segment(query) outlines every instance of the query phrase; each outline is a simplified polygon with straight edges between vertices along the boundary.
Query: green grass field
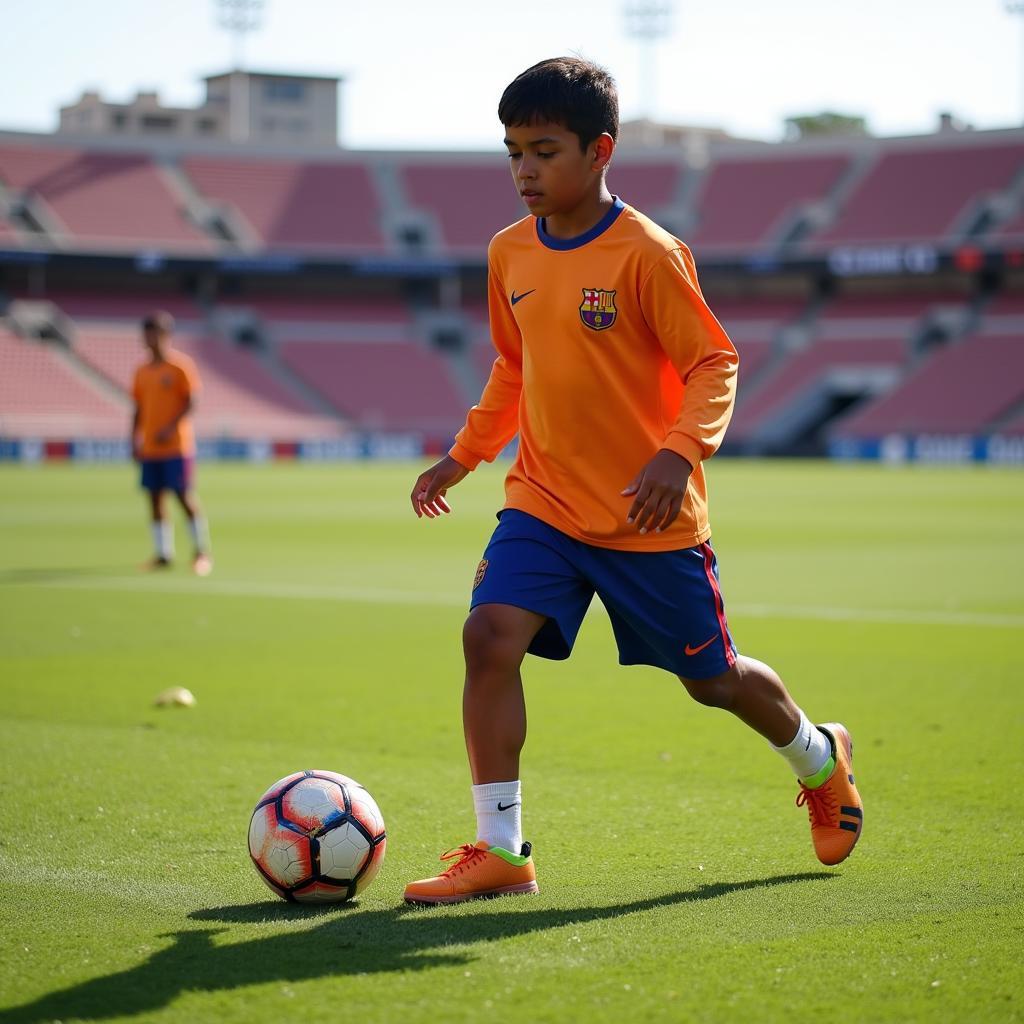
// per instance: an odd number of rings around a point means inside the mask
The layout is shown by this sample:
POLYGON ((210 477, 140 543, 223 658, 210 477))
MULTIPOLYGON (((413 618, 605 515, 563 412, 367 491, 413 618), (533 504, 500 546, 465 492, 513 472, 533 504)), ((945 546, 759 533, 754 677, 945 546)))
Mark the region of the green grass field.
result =
POLYGON ((848 863, 828 870, 815 861, 793 778, 767 745, 727 716, 691 703, 675 679, 653 670, 617 667, 610 630, 599 609, 587 620, 571 661, 526 663, 530 732, 523 768, 526 836, 534 843, 541 895, 417 911, 401 904, 404 881, 432 872, 443 849, 474 837, 460 722, 462 620, 470 584, 501 496, 501 467, 484 468, 451 493, 456 514, 440 522, 416 521, 406 500, 416 466, 202 466, 199 481, 214 533, 216 573, 197 581, 183 567, 155 577, 134 570, 149 550, 142 502, 129 467, 2 468, 0 477, 0 1022, 95 1020, 216 1021, 741 1021, 745 1020, 1004 1021, 1024 1019, 1024 825, 1015 789, 1024 767, 1024 473, 718 461, 709 468, 715 538, 731 624, 741 650, 773 663, 812 718, 844 720, 855 737, 857 778, 867 806, 864 838, 848 863), (310 766, 354 775, 376 796, 388 823, 388 856, 379 879, 357 903, 332 909, 296 908, 272 897, 248 864, 245 837, 253 802, 276 777, 310 766), (154 709, 154 694, 178 683, 196 692, 195 709, 154 709))

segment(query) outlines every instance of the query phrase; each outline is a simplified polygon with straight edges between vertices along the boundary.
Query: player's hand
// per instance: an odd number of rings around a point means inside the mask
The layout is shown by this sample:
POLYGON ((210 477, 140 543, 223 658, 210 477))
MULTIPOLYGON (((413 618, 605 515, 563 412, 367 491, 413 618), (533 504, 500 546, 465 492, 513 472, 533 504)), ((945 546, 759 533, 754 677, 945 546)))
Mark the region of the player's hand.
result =
POLYGON ((443 513, 450 513, 451 510, 444 498, 448 488, 458 483, 468 475, 469 470, 452 458, 446 455, 418 477, 411 494, 412 507, 419 518, 425 515, 429 518, 436 518, 443 513))
POLYGON ((664 449, 658 451, 650 461, 621 493, 623 497, 636 496, 627 515, 627 523, 635 523, 641 535, 649 531, 660 532, 668 528, 678 516, 686 490, 688 480, 693 468, 687 460, 672 451, 664 449))
POLYGON ((131 454, 134 462, 139 463, 142 461, 141 454, 141 448, 137 441, 133 441, 131 445, 131 454))

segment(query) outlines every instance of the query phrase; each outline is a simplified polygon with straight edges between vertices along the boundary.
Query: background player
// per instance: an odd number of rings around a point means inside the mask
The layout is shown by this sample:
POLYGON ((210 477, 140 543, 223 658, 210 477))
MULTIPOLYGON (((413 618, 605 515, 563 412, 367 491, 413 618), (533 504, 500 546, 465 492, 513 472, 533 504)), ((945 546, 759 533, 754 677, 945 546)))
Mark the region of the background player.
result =
POLYGON ((155 554, 147 568, 170 567, 174 554, 173 526, 166 514, 165 494, 168 490, 174 493, 186 514, 193 543, 193 570, 197 575, 206 576, 212 570, 207 527, 192 487, 194 472, 195 446, 191 415, 200 384, 198 373, 191 359, 170 347, 175 322, 169 313, 157 310, 142 321, 143 339, 151 357, 136 370, 133 386, 135 409, 131 434, 133 456, 141 465, 141 485, 149 493, 155 554))
MULTIPOLYGON (((771 667, 738 654, 729 633, 710 534, 702 463, 718 449, 732 412, 738 360, 734 347, 704 302, 687 247, 609 192, 604 181, 619 127, 615 85, 605 71, 583 60, 562 58, 536 64, 509 85, 498 104, 515 185, 532 215, 494 236, 488 251, 490 332, 498 355, 479 403, 471 410, 451 452, 418 477, 410 498, 418 516, 449 513, 444 493, 484 460, 492 460, 518 432, 520 449, 506 480, 506 503, 477 573, 464 638, 466 669, 463 711, 477 822, 477 840, 442 856, 454 863, 440 875, 408 884, 404 897, 414 903, 448 903, 481 896, 538 891, 530 846, 522 841, 519 758, 527 733, 520 667, 526 653, 565 659, 595 592, 611 617, 622 664, 650 664, 674 672, 697 702, 728 710, 771 742, 801 780, 797 802, 808 806, 814 850, 825 864, 848 857, 861 832, 862 807, 850 770, 852 744, 845 726, 813 727, 771 667)), ((723 765, 742 754, 731 749, 722 752, 723 765)))

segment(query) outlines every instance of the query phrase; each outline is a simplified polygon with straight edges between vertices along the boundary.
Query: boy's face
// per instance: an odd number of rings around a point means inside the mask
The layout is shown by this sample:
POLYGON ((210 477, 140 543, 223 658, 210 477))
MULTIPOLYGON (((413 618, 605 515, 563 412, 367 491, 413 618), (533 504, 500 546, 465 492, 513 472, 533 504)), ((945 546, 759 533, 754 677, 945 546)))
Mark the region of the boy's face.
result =
POLYGON ((504 141, 507 147, 514 183, 528 209, 534 216, 543 217, 573 210, 591 193, 610 157, 611 136, 601 136, 582 151, 577 135, 559 123, 533 123, 526 125, 506 126, 504 141), (606 156, 603 148, 609 149, 606 156))

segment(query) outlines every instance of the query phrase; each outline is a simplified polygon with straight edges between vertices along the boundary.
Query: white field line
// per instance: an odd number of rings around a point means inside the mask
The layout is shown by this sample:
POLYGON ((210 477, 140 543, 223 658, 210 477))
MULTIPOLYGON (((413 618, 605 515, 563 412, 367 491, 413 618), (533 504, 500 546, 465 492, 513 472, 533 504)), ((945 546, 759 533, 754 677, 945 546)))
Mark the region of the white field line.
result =
MULTIPOLYGON (((354 585, 313 585, 273 582, 172 579, 140 579, 133 577, 98 577, 89 579, 54 580, 23 585, 62 589, 123 591, 143 593, 176 593, 197 596, 207 593, 228 596, 424 606, 468 607, 469 596, 442 590, 429 592, 374 588, 354 585)), ((737 603, 726 606, 728 614, 740 618, 786 619, 961 627, 1024 628, 1024 614, 916 609, 874 609, 816 606, 799 606, 737 603)))

